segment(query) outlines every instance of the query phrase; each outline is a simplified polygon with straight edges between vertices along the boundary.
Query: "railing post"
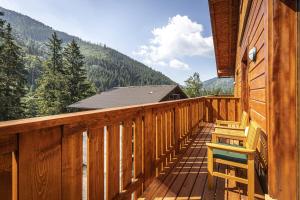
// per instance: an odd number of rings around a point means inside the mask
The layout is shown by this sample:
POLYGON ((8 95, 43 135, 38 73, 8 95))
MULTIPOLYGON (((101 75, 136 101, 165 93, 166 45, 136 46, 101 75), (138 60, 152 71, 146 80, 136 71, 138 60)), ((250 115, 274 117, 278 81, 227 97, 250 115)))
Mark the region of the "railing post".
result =
POLYGON ((175 129, 174 131, 175 149, 176 154, 178 154, 178 153, 180 149, 180 140, 179 142, 180 138, 180 111, 178 106, 177 104, 174 110, 174 125, 175 129))
POLYGON ((193 120, 193 119, 192 115, 193 117, 192 113, 193 109, 192 108, 192 104, 191 103, 187 104, 189 105, 188 108, 188 127, 189 125, 188 130, 190 135, 192 135, 193 127, 193 122, 192 124, 193 120))
MULTIPOLYGON (((42 129, 21 133, 19 136, 19 196, 19 200, 32 199, 61 199, 62 195, 62 171, 69 171, 62 166, 62 158, 61 131, 61 127, 59 126, 42 129)), ((76 198, 68 198, 71 199, 78 199, 76 198)))
MULTIPOLYGON (((141 117, 139 113, 136 119, 135 118, 134 135, 134 177, 135 179, 139 177, 143 174, 143 153, 144 143, 143 138, 144 140, 144 134, 142 117, 141 117)), ((135 193, 135 199, 136 199, 142 194, 143 190, 143 185, 141 185, 137 190, 135 193)))
POLYGON ((100 199, 104 199, 104 126, 102 125, 97 125, 88 128, 87 149, 87 195, 89 200, 100 199))
POLYGON ((153 114, 152 109, 148 109, 145 113, 144 120, 144 162, 145 172, 144 170, 145 178, 145 188, 148 187, 152 180, 153 180, 155 176, 155 172, 156 164, 155 166, 156 156, 156 140, 153 128, 153 114))
POLYGON ((106 150, 106 162, 107 169, 106 182, 106 193, 107 199, 111 199, 116 197, 116 194, 117 196, 119 192, 119 188, 120 178, 119 176, 120 168, 120 126, 119 122, 114 124, 110 125, 107 126, 107 130, 106 137, 107 135, 106 143, 107 141, 106 150))

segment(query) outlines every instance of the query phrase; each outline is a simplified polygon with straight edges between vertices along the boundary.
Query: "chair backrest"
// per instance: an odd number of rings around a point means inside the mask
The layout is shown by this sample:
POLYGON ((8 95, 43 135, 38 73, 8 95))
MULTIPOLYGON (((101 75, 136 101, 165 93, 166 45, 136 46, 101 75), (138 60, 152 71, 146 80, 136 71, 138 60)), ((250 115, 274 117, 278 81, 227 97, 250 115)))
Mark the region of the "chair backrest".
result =
POLYGON ((255 150, 257 146, 258 140, 260 135, 261 129, 257 123, 252 120, 250 123, 247 137, 246 146, 247 149, 251 149, 255 150))
POLYGON ((243 111, 241 119, 241 123, 240 124, 241 128, 246 128, 248 126, 249 120, 249 116, 247 112, 243 111))

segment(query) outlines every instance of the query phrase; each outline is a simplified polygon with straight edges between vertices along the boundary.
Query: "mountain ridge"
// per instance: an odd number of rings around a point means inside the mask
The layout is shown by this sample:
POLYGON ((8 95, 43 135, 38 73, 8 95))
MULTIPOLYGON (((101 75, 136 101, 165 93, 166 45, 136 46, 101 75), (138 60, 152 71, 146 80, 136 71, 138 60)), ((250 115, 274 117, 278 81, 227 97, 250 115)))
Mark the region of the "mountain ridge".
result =
MULTIPOLYGON (((32 61, 32 57, 43 60, 47 58, 45 57, 47 49, 46 43, 53 32, 57 33, 60 39, 62 39, 64 45, 74 39, 78 42, 81 51, 85 58, 88 77, 96 86, 100 92, 114 87, 148 85, 161 85, 165 84, 169 85, 176 84, 173 80, 161 73, 118 51, 103 44, 96 44, 64 32, 56 30, 40 21, 36 20, 31 17, 15 11, 6 9, 0 6, 0 12, 4 13, 3 19, 10 23, 13 29, 16 39, 25 51, 26 57, 26 62, 28 66, 35 65, 39 65, 39 62, 32 61)), ((231 90, 233 83, 233 79, 220 79, 216 77, 202 82, 204 90, 213 90, 217 88, 222 88, 222 90, 231 90)), ((30 73, 31 77, 27 78, 32 79, 30 83, 34 84, 36 79, 38 79, 40 72, 36 72, 38 69, 33 69, 30 73)))
MULTIPOLYGON (((80 38, 61 31, 58 31, 49 26, 26 15, 0 7, 0 12, 4 13, 3 19, 10 23, 13 29, 13 32, 18 43, 24 50, 27 58, 31 56, 42 60, 47 58, 45 56, 47 50, 46 43, 53 32, 56 32, 59 38, 63 40, 63 45, 65 45, 73 39, 75 39, 79 45, 82 53, 85 57, 88 78, 95 84, 99 91, 103 91, 110 88, 119 86, 140 85, 146 85, 150 84, 155 85, 166 84, 168 85, 175 84, 175 82, 163 74, 112 48, 108 47, 104 44, 96 44, 83 40, 80 38)), ((30 78, 34 80, 38 79, 38 75, 30 78)), ((26 60, 26 63, 32 64, 32 60, 28 61, 26 60)))

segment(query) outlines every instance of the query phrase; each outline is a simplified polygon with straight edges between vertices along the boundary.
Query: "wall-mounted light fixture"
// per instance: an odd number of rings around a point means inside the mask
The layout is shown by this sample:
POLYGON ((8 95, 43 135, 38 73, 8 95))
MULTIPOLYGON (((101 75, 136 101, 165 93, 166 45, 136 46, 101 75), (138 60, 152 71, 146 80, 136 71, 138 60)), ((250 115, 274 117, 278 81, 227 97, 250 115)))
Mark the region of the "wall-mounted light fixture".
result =
POLYGON ((254 47, 251 49, 250 50, 248 54, 249 59, 254 62, 256 61, 257 51, 256 47, 254 47))

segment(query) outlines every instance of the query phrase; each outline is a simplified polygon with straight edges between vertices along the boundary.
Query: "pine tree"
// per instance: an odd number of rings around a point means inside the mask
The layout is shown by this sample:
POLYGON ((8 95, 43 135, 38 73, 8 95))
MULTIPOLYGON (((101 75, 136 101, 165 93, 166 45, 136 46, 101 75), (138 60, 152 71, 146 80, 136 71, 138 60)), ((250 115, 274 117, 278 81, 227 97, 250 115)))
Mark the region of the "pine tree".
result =
POLYGON ((63 64, 62 45, 62 40, 58 38, 58 37, 55 31, 50 39, 49 37, 49 41, 46 45, 48 48, 48 57, 47 68, 49 68, 49 70, 55 73, 59 73, 64 74, 65 72, 64 67, 63 69, 63 64))
POLYGON ((185 82, 186 83, 186 87, 184 89, 186 93, 189 97, 194 97, 201 96, 201 93, 203 85, 200 79, 200 77, 199 73, 194 73, 193 76, 189 77, 185 82))
POLYGON ((24 98, 22 98, 22 101, 24 105, 24 116, 27 117, 34 117, 38 115, 38 110, 37 99, 34 90, 34 86, 31 86, 28 93, 26 94, 24 98))
POLYGON ((21 102, 21 98, 25 95, 26 71, 24 65, 23 55, 19 46, 16 45, 14 39, 12 35, 12 30, 10 24, 7 24, 5 27, 3 20, 0 23, 0 35, 1 39, 0 52, 0 100, 1 104, 0 111, 0 120, 4 120, 15 119, 19 118, 23 116, 23 106, 21 102))
POLYGON ((95 87, 87 80, 87 76, 86 71, 83 67, 84 67, 84 56, 81 54, 80 49, 78 45, 74 39, 65 47, 63 54, 65 70, 68 92, 68 104, 71 104, 89 96, 90 96, 95 93, 95 87))
POLYGON ((62 41, 58 38, 56 33, 53 33, 47 44, 48 48, 48 58, 44 64, 44 72, 38 81, 38 86, 36 90, 36 95, 38 102, 37 101, 39 115, 51 115, 66 112, 67 98, 68 94, 67 87, 67 82, 65 78, 65 70, 63 66, 62 53, 62 46, 61 48, 62 41))

